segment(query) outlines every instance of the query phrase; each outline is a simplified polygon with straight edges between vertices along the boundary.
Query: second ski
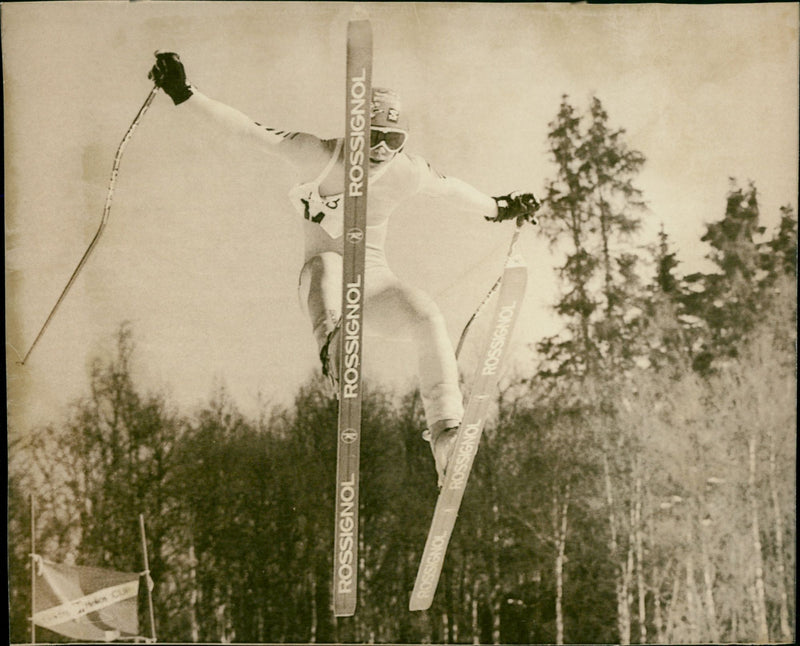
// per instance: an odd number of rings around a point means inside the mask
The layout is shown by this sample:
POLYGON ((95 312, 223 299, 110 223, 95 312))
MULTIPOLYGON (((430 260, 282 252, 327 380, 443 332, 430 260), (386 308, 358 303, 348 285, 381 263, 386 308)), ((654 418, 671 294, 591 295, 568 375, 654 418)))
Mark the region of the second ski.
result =
POLYGON ((509 348, 509 341, 525 292, 527 281, 527 268, 521 257, 513 253, 516 238, 516 234, 503 272, 496 309, 475 375, 472 388, 445 477, 437 501, 409 605, 411 611, 425 610, 429 608, 437 588, 447 549, 455 524, 468 479, 479 444, 492 396, 509 348))

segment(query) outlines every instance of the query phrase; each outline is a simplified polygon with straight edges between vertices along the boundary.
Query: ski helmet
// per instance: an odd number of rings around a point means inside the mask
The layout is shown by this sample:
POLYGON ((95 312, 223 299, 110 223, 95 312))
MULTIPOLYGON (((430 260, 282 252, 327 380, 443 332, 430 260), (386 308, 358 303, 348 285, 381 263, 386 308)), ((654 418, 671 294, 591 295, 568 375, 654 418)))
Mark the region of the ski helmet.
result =
POLYGON ((399 94, 393 90, 387 88, 377 87, 372 87, 371 115, 371 125, 380 128, 395 128, 406 131, 408 130, 407 121, 401 107, 399 94))

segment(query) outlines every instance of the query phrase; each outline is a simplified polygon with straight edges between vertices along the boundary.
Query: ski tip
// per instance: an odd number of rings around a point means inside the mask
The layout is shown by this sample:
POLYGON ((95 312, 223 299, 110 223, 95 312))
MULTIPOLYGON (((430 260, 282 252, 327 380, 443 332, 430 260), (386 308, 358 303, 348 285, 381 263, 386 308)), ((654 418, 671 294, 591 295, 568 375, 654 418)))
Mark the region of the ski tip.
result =
POLYGON ((527 268, 527 263, 524 258, 524 257, 519 254, 515 254, 512 256, 508 256, 505 267, 510 269, 511 268, 516 268, 520 267, 527 268))
POLYGON ((350 18, 350 22, 363 21, 369 20, 369 13, 364 7, 357 5, 353 7, 350 18))

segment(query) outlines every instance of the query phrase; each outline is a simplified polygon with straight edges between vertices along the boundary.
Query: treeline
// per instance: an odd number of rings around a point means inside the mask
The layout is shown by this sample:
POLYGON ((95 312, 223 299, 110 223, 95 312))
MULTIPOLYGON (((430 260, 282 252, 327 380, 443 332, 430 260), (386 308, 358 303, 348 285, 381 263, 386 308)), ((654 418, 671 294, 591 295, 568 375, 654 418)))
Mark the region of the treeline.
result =
MULTIPOLYGON (((733 182, 702 238, 714 270, 684 275, 665 232, 649 245, 640 232, 647 210, 634 181, 646 159, 626 145, 624 129, 612 129, 599 99, 581 114, 565 97, 550 127, 549 148, 554 168, 540 217, 541 232, 551 242, 562 287, 557 307, 564 330, 531 348, 538 368, 504 379, 477 458, 432 610, 413 614, 406 609, 437 492, 432 457, 420 434, 424 424, 416 393, 391 393, 371 383, 363 409, 359 608, 354 618, 336 620, 330 612, 336 407, 318 378, 301 387, 292 405, 264 410, 256 420, 242 415, 223 388, 192 415, 176 411, 164 394, 150 392, 136 380, 135 336, 128 326, 120 327, 115 357, 93 362, 86 396, 74 403, 69 418, 39 429, 9 451, 9 557, 11 642, 27 642, 30 599, 28 494, 37 498, 37 546, 50 559, 136 571, 142 568, 138 540, 138 513, 146 516, 159 641, 474 643, 618 643, 793 642, 795 634, 795 390, 797 221, 791 206, 781 209, 779 226, 768 234, 760 224, 756 186, 733 182)), ((58 636, 41 629, 36 636, 59 642, 58 636)))

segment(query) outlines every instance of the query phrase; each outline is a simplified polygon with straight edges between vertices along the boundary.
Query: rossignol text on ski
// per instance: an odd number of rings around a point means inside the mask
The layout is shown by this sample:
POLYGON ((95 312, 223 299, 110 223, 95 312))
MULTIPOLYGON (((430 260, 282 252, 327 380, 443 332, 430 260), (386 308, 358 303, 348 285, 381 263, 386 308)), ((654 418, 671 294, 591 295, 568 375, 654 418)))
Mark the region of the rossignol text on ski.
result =
POLYGON ((346 123, 344 149, 345 172, 341 325, 339 356, 339 415, 338 420, 333 589, 334 616, 352 616, 357 604, 359 504, 359 459, 361 426, 365 248, 366 239, 368 179, 369 168, 368 159, 371 113, 372 39, 371 26, 368 20, 349 21, 347 33, 346 90, 346 123))

